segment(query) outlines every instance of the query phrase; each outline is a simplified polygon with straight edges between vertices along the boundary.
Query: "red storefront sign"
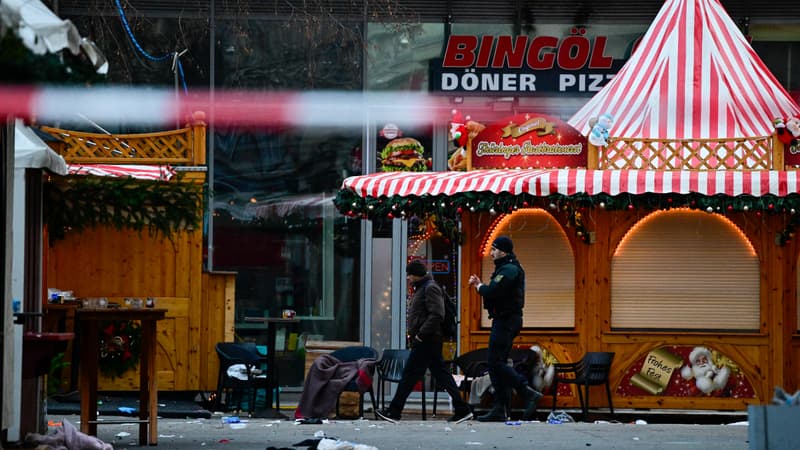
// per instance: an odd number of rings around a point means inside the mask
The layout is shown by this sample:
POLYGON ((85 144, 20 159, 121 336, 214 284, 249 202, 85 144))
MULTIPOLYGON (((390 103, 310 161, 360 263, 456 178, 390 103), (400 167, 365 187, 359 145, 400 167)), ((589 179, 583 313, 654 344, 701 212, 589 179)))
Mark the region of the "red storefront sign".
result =
POLYGON ((451 35, 448 39, 442 57, 430 60, 429 88, 432 92, 461 94, 472 93, 505 95, 523 93, 530 95, 555 92, 592 94, 599 91, 619 70, 627 58, 616 59, 609 55, 609 37, 601 35, 590 37, 586 35, 586 29, 574 27, 569 36, 485 35, 451 35))
POLYGON ((525 113, 504 119, 488 126, 474 138, 471 144, 471 165, 473 169, 512 168, 558 168, 585 167, 587 163, 587 138, 561 119, 541 114, 525 113))

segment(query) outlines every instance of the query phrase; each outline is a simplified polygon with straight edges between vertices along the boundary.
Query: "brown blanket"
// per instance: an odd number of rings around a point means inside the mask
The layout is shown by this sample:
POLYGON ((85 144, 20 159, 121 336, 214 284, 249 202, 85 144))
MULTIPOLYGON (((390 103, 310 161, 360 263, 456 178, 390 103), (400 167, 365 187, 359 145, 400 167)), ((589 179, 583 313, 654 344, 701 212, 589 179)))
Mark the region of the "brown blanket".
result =
POLYGON ((372 387, 372 377, 376 360, 371 358, 348 362, 343 362, 327 354, 323 354, 315 359, 310 368, 305 380, 305 384, 295 414, 295 418, 327 418, 334 411, 338 397, 351 381, 355 381, 359 391, 363 393, 372 387))

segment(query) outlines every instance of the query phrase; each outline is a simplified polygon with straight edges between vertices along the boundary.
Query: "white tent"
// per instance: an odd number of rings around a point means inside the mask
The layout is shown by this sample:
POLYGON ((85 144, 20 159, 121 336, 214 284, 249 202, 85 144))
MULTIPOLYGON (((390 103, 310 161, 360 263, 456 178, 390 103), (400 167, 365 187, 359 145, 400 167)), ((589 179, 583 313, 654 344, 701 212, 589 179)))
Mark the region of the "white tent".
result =
MULTIPOLYGON (((14 167, 11 232, 14 239, 11 248, 11 295, 14 300, 20 300, 20 304, 24 305, 25 260, 26 198, 25 172, 29 169, 45 169, 64 176, 68 171, 65 160, 45 144, 32 130, 17 119, 15 124, 14 143, 14 167)), ((22 367, 22 327, 13 323, 13 316, 5 313, 4 328, 5 336, 3 349, 7 364, 4 365, 3 382, 3 428, 8 430, 8 440, 14 441, 19 439, 21 399, 22 367)))
POLYGON ((17 119, 15 125, 15 136, 14 140, 15 144, 15 169, 34 168, 44 168, 54 173, 61 175, 67 175, 67 165, 65 159, 48 147, 49 146, 41 140, 31 128, 24 125, 21 120, 17 119))
POLYGON ((39 0, 0 0, 0 32, 5 27, 13 29, 26 46, 36 54, 55 53, 67 48, 76 55, 83 51, 92 63, 99 74, 106 74, 108 70, 108 64, 105 57, 92 41, 81 37, 75 25, 69 20, 63 20, 57 16, 44 4, 39 0))

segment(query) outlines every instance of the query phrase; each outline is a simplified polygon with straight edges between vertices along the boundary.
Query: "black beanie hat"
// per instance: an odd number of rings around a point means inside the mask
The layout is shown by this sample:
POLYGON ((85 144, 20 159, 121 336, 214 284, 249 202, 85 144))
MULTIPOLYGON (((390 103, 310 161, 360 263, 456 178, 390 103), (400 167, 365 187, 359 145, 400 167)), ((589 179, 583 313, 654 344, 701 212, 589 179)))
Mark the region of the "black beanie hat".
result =
POLYGON ((492 246, 497 249, 506 253, 513 253, 513 242, 509 238, 504 236, 500 236, 493 241, 492 246))
POLYGON ((415 259, 408 263, 406 269, 406 273, 409 275, 413 275, 422 277, 427 274, 427 269, 424 263, 419 260, 415 259))

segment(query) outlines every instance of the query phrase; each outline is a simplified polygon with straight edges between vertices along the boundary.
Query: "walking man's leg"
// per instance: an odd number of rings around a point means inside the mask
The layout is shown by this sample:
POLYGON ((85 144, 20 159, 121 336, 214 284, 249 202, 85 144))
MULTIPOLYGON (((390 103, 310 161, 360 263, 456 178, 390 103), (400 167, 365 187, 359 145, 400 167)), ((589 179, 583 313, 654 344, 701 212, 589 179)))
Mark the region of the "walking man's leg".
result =
POLYGON ((407 399, 416 384, 423 376, 429 364, 429 360, 428 353, 425 349, 426 343, 419 343, 411 350, 395 394, 387 410, 375 413, 382 419, 394 422, 400 419, 407 399))
POLYGON ((471 409, 468 404, 463 398, 460 391, 455 383, 452 374, 445 367, 443 359, 441 355, 441 343, 437 352, 431 356, 431 363, 429 367, 432 375, 436 381, 437 387, 443 388, 450 396, 452 400, 455 414, 448 420, 452 422, 459 423, 471 419, 473 415, 471 409))
POLYGON ((516 334, 512 322, 505 319, 494 318, 492 325, 488 348, 488 369, 494 392, 493 406, 489 412, 478 417, 478 421, 505 421, 507 417, 506 406, 510 398, 510 390, 514 383, 507 370, 513 370, 506 364, 516 334))

